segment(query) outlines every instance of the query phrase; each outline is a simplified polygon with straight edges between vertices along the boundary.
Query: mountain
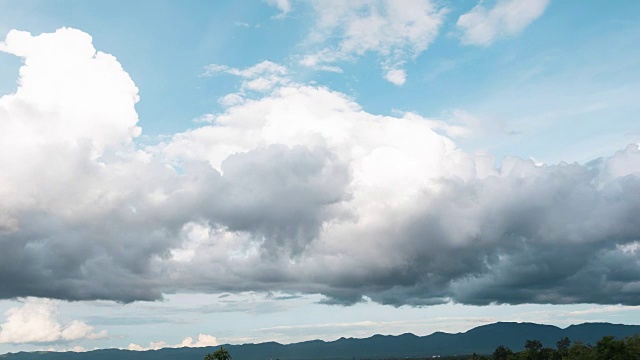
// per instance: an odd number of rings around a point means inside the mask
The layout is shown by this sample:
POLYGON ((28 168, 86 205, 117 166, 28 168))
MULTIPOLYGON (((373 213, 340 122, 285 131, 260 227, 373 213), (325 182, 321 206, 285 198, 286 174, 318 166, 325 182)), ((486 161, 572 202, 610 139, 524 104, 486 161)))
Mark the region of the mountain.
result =
MULTIPOLYGON (((640 325, 627 325, 603 323, 588 323, 570 326, 564 329, 555 326, 530 323, 516 323, 500 322, 474 328, 466 332, 454 334, 438 332, 422 337, 409 333, 396 336, 386 335, 377 335, 367 338, 343 338, 328 342, 316 340, 285 345, 274 342, 269 342, 257 344, 225 345, 235 360, 263 360, 271 358, 285 360, 342 359, 363 359, 413 357, 424 357, 438 355, 456 355, 476 353, 485 354, 491 353, 501 344, 519 352, 527 339, 539 339, 546 347, 555 347, 556 341, 565 336, 571 339, 593 344, 604 336, 610 335, 620 338, 640 334, 640 325)), ((215 346, 206 348, 173 348, 138 352, 134 351, 113 349, 96 350, 83 353, 29 352, 11 353, 0 356, 0 360, 162 360, 189 359, 201 360, 205 354, 215 351, 215 346)))

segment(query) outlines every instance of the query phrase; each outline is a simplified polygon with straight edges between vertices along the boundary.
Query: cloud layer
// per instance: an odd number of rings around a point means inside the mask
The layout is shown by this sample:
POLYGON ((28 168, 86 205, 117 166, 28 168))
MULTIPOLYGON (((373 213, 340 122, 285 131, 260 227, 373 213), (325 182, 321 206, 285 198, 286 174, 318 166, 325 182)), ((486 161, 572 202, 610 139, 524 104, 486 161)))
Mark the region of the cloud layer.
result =
POLYGON ((135 145, 137 88, 113 56, 95 51, 88 35, 74 29, 63 29, 38 36, 12 31, 0 49, 24 58, 17 92, 0 98, 0 253, 0 297, 33 296, 67 299, 154 300, 169 292, 275 291, 324 294, 330 303, 352 304, 366 297, 380 303, 398 305, 427 305, 452 301, 469 304, 510 303, 563 303, 640 304, 640 269, 636 253, 640 245, 640 226, 635 217, 640 209, 640 152, 635 144, 609 157, 584 164, 538 165, 529 160, 506 157, 498 168, 490 155, 465 153, 446 135, 460 130, 409 112, 395 117, 367 113, 350 97, 320 86, 299 84, 286 79, 286 70, 271 62, 245 70, 221 67, 207 69, 239 76, 245 81, 224 112, 203 117, 211 123, 170 137, 167 141, 144 148, 135 145), (246 96, 248 89, 262 95, 246 96), (246 83, 269 84, 253 88, 246 83))

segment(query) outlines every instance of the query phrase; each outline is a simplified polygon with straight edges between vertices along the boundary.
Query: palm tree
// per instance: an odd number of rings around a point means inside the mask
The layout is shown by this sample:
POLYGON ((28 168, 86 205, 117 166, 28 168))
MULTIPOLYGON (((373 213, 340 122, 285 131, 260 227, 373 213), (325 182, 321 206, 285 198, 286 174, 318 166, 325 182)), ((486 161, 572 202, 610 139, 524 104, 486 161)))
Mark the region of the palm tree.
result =
POLYGON ((212 354, 206 354, 204 358, 204 360, 232 360, 232 358, 230 354, 226 349, 221 346, 219 346, 221 347, 212 354))

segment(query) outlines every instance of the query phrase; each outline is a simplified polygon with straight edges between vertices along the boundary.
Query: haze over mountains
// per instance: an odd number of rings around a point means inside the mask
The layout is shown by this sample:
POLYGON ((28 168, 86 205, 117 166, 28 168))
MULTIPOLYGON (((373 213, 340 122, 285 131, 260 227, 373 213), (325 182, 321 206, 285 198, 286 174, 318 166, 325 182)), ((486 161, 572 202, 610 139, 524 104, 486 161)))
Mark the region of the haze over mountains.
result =
MULTIPOLYGON (((422 337, 409 333, 396 336, 388 335, 375 335, 368 338, 342 338, 332 341, 315 340, 284 345, 274 342, 255 344, 225 345, 235 360, 271 359, 291 360, 384 358, 401 357, 419 357, 439 355, 486 354, 493 352, 497 346, 503 345, 515 350, 521 350, 528 339, 538 339, 547 347, 555 347, 556 341, 565 336, 574 341, 595 344, 601 337, 610 335, 619 338, 640 334, 640 325, 627 325, 604 323, 587 323, 570 326, 564 329, 555 326, 530 323, 499 322, 474 328, 466 332, 454 334, 438 332, 422 337)), ((173 348, 145 351, 134 351, 114 349, 105 349, 81 353, 69 352, 24 352, 0 355, 1 360, 97 360, 108 359, 137 360, 202 359, 205 354, 215 351, 215 346, 202 348, 173 348)))

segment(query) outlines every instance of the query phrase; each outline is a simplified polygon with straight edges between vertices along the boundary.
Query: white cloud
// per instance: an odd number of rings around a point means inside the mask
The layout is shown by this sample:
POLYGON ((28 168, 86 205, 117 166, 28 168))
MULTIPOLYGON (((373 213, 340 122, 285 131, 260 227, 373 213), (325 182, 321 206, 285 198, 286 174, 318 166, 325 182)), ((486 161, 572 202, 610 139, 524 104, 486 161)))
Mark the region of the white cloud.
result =
POLYGON ((300 62, 302 65, 317 69, 333 71, 338 69, 334 66, 326 65, 341 61, 354 59, 369 53, 375 53, 386 67, 393 67, 393 75, 384 77, 398 86, 400 81, 400 66, 408 60, 414 59, 428 48, 438 34, 446 11, 430 0, 415 0, 329 1, 312 1, 317 17, 316 25, 309 37, 310 46, 323 46, 325 47, 305 55, 300 62), (337 44, 330 44, 328 40, 335 37, 339 39, 337 44))
POLYGON ((93 332, 94 328, 81 321, 74 320, 63 329, 61 335, 61 339, 68 341, 83 339, 88 339, 93 340, 105 338, 108 336, 106 330, 96 333, 93 332))
POLYGON ((589 308, 590 309, 571 311, 565 315, 574 316, 589 315, 593 314, 612 313, 616 313, 630 311, 640 311, 640 306, 630 306, 615 305, 611 306, 601 306, 589 308))
POLYGON ((457 26, 462 32, 462 43, 470 45, 486 46, 501 38, 513 36, 518 34, 544 13, 544 12, 550 0, 498 0, 494 7, 490 9, 485 8, 481 2, 470 11, 460 16, 457 22, 457 26))
POLYGON ((144 347, 140 345, 134 343, 130 343, 127 348, 128 350, 135 351, 139 351, 156 350, 167 347, 167 346, 166 342, 160 341, 156 342, 150 342, 148 347, 144 347))
POLYGON ((134 106, 138 99, 137 88, 113 56, 102 52, 96 52, 89 35, 74 29, 63 28, 52 34, 33 36, 29 33, 12 30, 0 45, 0 50, 29 60, 20 70, 20 86, 15 94, 3 96, 0 101, 0 108, 9 112, 10 117, 3 119, 3 130, 0 134, 0 142, 14 145, 49 144, 56 142, 78 145, 83 141, 89 140, 98 152, 109 146, 130 142, 132 138, 140 134, 141 129, 135 125, 138 119, 134 106))
POLYGON ((385 75, 385 79, 386 79, 390 82, 396 85, 401 86, 405 83, 406 79, 406 75, 407 76, 405 71, 401 69, 390 69, 385 75))
POLYGON ((224 107, 229 107, 238 105, 242 104, 245 100, 245 98, 240 94, 235 93, 231 93, 224 96, 217 101, 224 107))
POLYGON ((64 326, 55 318, 56 314, 56 302, 52 300, 31 298, 28 298, 22 307, 12 307, 6 313, 6 319, 0 326, 0 343, 8 343, 17 344, 22 343, 65 342, 86 339, 92 340, 106 338, 108 335, 106 331, 95 332, 93 327, 81 321, 74 320, 64 326))
POLYGON ((180 347, 203 347, 214 346, 218 345, 218 341, 217 341, 216 337, 210 335, 204 334, 199 334, 197 341, 194 342, 192 338, 188 337, 183 340, 179 346, 180 347))
POLYGON ((143 346, 134 343, 130 343, 127 348, 128 350, 137 351, 157 350, 163 348, 198 347, 202 347, 217 346, 218 344, 216 337, 210 335, 204 334, 199 334, 197 341, 194 342, 194 339, 191 337, 186 337, 181 343, 174 345, 168 345, 165 341, 150 342, 148 347, 143 346))
POLYGON ((88 35, 78 30, 63 28, 54 33, 34 36, 28 33, 12 30, 0 45, 0 51, 22 57, 26 60, 20 71, 19 87, 14 94, 2 96, 0 101, 0 164, 3 169, 12 169, 0 173, 0 196, 3 200, 0 210, 0 229, 17 230, 20 225, 14 216, 19 210, 29 208, 45 208, 75 216, 79 207, 86 207, 87 214, 95 212, 118 197, 116 193, 111 192, 112 186, 95 183, 103 181, 91 176, 101 169, 88 164, 99 165, 101 156, 131 146, 131 142, 142 130, 136 126, 138 118, 134 107, 138 99, 136 86, 114 57, 95 50, 88 35))
POLYGON ((286 17, 286 16, 291 10, 291 1, 289 0, 267 0, 267 3, 278 8, 281 12, 277 15, 273 18, 280 19, 286 17))
MULTIPOLYGON (((266 92, 272 90, 274 87, 285 84, 289 81, 286 76, 287 70, 284 66, 268 61, 264 61, 251 67, 243 69, 233 68, 223 65, 211 64, 205 67, 204 76, 214 76, 220 73, 225 73, 237 76, 243 79, 241 89, 241 94, 247 91, 266 92)), ((238 100, 234 98, 234 103, 238 100)), ((225 100, 220 101, 225 102, 225 100)))
POLYGON ((51 347, 44 349, 44 351, 55 352, 84 352, 88 351, 85 347, 77 345, 70 347, 61 347, 59 348, 51 347))
MULTIPOLYGON (((403 117, 423 122, 431 127, 435 131, 446 136, 447 137, 452 139, 466 137, 471 135, 476 130, 473 125, 460 120, 460 116, 453 117, 446 120, 431 119, 427 119, 415 113, 409 112, 400 112, 403 116, 403 117)), ((458 109, 454 110, 454 114, 460 115, 460 114, 471 117, 471 115, 458 109)))
POLYGON ((321 53, 316 54, 308 54, 302 57, 300 64, 306 67, 312 68, 315 70, 331 72, 338 73, 342 73, 343 71, 340 67, 333 65, 321 65, 322 63, 335 61, 337 59, 331 55, 328 57, 321 53))

